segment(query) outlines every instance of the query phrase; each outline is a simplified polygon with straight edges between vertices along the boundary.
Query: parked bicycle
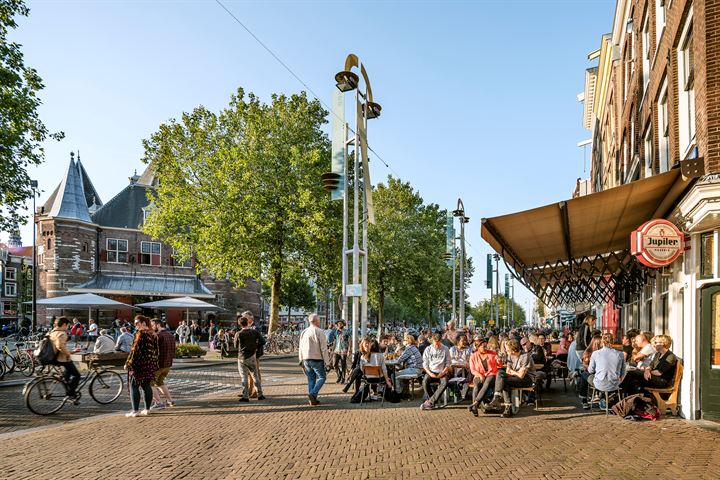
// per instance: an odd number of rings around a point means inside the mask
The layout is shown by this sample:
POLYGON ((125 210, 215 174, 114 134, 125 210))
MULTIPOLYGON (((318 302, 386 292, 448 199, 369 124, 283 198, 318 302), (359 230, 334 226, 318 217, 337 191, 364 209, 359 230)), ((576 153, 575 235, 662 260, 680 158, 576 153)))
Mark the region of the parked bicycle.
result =
POLYGON ((24 386, 23 393, 26 407, 33 413, 39 415, 50 415, 60 410, 67 402, 79 403, 82 388, 88 383, 88 391, 93 400, 100 404, 109 404, 118 399, 123 390, 124 379, 121 375, 113 371, 91 365, 91 370, 86 374, 82 376, 76 390, 77 396, 73 399, 68 396, 69 385, 64 380, 61 369, 56 367, 52 369, 48 374, 37 377, 24 386))
POLYGON ((6 368, 7 373, 11 373, 16 370, 17 370, 27 377, 31 376, 33 374, 35 367, 33 356, 24 348, 26 345, 22 342, 15 344, 15 350, 12 352, 8 346, 8 340, 5 338, 2 350, 2 361, 6 368))

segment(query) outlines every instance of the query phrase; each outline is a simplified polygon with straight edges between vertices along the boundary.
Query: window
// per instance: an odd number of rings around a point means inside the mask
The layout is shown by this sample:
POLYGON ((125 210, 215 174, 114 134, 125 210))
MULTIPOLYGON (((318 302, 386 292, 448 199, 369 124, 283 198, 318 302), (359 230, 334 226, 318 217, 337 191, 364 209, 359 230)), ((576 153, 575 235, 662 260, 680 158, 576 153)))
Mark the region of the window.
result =
POLYGON ((643 86, 642 91, 644 96, 648 86, 650 77, 650 33, 649 8, 646 12, 643 23, 642 40, 642 72, 643 86))
POLYGON ((161 266, 161 244, 157 242, 147 242, 143 241, 141 244, 141 258, 140 263, 144 265, 161 266))
POLYGON ((173 256, 173 262, 175 266, 183 268, 191 268, 192 266, 192 254, 187 260, 183 261, 182 261, 176 256, 177 254, 176 250, 173 248, 172 254, 173 256))
POLYGON ((65 289, 66 287, 66 280, 64 279, 60 279, 59 282, 59 288, 61 289, 65 289))
POLYGON ((151 209, 149 208, 143 208, 143 224, 145 224, 147 220, 151 213, 151 209))
POLYGON ((700 278, 713 278, 714 246, 714 233, 712 232, 702 233, 700 240, 701 244, 700 253, 701 258, 700 265, 700 278))
POLYGON ((83 242, 82 249, 83 252, 86 253, 88 252, 88 242, 83 242))
POLYGON ((711 366, 716 367, 720 366, 720 293, 715 293, 712 298, 712 313, 711 336, 711 366))
POLYGON ((14 267, 7 267, 5 270, 5 280, 14 281, 16 281, 17 273, 17 269, 14 267))
POLYGON ((655 33, 656 37, 656 45, 659 45, 660 39, 662 35, 666 23, 667 7, 667 3, 669 3, 669 0, 656 0, 656 29, 655 33))
POLYGON ((694 82, 694 72, 692 8, 691 7, 687 22, 683 30, 678 52, 678 63, 679 67, 678 78, 679 106, 680 147, 681 159, 683 159, 695 140, 695 105, 694 82))
POLYGON ((5 286, 5 296, 10 297, 14 297, 17 295, 17 291, 16 284, 14 283, 6 283, 5 286))
POLYGON ((653 147, 652 128, 651 124, 647 129, 644 139, 644 154, 645 174, 645 178, 651 177, 654 173, 653 159, 653 147))
POLYGON ((660 93, 658 109, 658 123, 657 123, 659 131, 659 167, 660 173, 667 172, 670 168, 669 132, 668 106, 667 81, 665 81, 661 89, 660 93))
POLYGON ((114 263, 127 263, 128 257, 128 241, 120 239, 113 239, 109 238, 107 241, 107 262, 114 263))
POLYGON ((47 240, 47 248, 48 250, 52 248, 52 241, 49 237, 47 240))

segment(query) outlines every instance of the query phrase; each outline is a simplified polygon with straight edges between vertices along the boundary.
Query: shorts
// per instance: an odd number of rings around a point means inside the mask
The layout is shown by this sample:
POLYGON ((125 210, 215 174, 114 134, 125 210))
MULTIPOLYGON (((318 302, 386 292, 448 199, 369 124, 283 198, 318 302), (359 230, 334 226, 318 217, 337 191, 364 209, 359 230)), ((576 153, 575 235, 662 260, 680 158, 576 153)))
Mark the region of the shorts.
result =
POLYGON ((165 368, 161 368, 157 370, 155 376, 154 380, 151 381, 151 385, 157 387, 163 386, 164 385, 164 381, 170 370, 170 366, 165 368))

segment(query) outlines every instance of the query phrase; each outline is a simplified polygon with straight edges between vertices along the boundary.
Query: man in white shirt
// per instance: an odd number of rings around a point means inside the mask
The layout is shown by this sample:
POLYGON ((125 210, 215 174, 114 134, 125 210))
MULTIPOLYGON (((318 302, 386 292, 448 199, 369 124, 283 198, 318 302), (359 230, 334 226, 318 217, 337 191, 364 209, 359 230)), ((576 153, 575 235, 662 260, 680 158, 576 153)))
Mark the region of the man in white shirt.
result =
POLYGON ((315 313, 308 316, 310 326, 301 332, 299 343, 299 360, 308 378, 308 396, 310 405, 315 406, 320 404, 317 396, 326 379, 326 367, 329 368, 330 364, 330 360, 327 345, 327 339, 323 330, 319 328, 320 322, 319 316, 315 313))
POLYGON ((98 337, 98 326, 93 319, 89 319, 89 322, 87 334, 87 344, 86 342, 85 350, 89 349, 91 344, 95 344, 98 337))
POLYGON ((637 368, 645 368, 649 366, 655 353, 655 350, 650 342, 652 335, 650 332, 642 332, 634 338, 635 345, 638 351, 633 357, 633 360, 636 364, 637 368))
POLYGON ((427 347, 423 353, 423 367, 425 374, 423 381, 423 389, 428 398, 421 406, 421 410, 431 410, 436 408, 436 404, 439 400, 447 387, 451 366, 450 350, 442 342, 442 335, 439 333, 434 333, 432 339, 432 343, 427 347), (439 385, 434 392, 430 384, 439 382, 439 385))
POLYGON ((109 335, 106 329, 100 330, 100 335, 95 342, 94 346, 93 353, 100 354, 115 353, 115 342, 113 338, 109 335))

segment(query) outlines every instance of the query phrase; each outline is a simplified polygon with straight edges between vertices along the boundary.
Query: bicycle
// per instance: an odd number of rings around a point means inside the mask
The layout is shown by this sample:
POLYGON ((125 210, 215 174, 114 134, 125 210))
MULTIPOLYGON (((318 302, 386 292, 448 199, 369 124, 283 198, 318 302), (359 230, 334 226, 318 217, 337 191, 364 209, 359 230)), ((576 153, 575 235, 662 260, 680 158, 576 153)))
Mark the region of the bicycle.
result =
POLYGON ((71 398, 67 395, 69 386, 65 381, 63 375, 58 367, 53 368, 47 375, 39 376, 24 386, 23 393, 26 407, 33 413, 39 415, 50 415, 60 410, 68 401, 78 404, 83 386, 89 384, 88 391, 93 400, 100 404, 110 404, 119 398, 123 390, 124 381, 121 375, 111 370, 91 366, 91 371, 82 376, 76 390, 76 398, 71 398))
POLYGON ((28 352, 20 348, 26 344, 22 342, 15 344, 15 354, 8 348, 8 341, 6 338, 2 349, 3 359, 8 374, 11 373, 16 369, 21 372, 24 376, 28 377, 32 375, 35 368, 33 356, 28 352))

